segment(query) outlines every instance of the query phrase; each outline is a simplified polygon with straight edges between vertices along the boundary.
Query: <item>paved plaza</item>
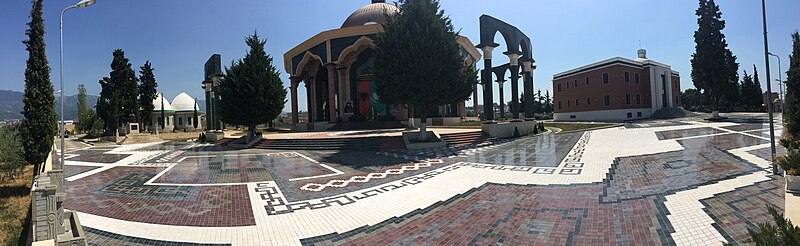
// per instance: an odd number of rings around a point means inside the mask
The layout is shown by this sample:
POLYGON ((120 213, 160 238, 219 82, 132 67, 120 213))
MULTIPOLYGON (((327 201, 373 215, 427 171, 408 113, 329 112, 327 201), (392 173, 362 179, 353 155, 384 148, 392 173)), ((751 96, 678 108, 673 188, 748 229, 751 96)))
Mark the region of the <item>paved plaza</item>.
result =
POLYGON ((165 245, 179 244, 226 245, 421 245, 431 244, 478 245, 718 245, 723 242, 740 243, 748 238, 747 229, 769 219, 765 205, 784 208, 783 177, 770 174, 768 125, 761 122, 711 122, 687 119, 683 121, 650 121, 594 131, 552 134, 499 141, 490 145, 417 151, 323 151, 233 150, 223 146, 190 142, 171 142, 117 146, 73 148, 67 151, 65 167, 67 198, 65 207, 78 213, 90 244, 165 245))

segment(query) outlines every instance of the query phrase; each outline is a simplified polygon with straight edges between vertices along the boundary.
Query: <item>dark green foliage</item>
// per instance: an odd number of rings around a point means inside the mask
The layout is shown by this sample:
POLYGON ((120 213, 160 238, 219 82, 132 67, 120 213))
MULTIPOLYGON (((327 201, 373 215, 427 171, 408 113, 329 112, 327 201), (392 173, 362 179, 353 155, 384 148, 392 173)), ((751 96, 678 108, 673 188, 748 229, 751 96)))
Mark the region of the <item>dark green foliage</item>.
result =
POLYGON ((75 131, 83 132, 91 126, 86 126, 82 123, 86 120, 86 116, 89 110, 90 110, 88 105, 87 100, 86 90, 83 84, 79 84, 78 89, 77 99, 78 99, 77 105, 79 124, 75 131))
POLYGON ((790 62, 789 69, 787 72, 785 103, 785 110, 783 118, 787 132, 790 138, 797 138, 800 134, 800 34, 796 31, 792 36, 793 44, 792 49, 792 53, 790 56, 790 62))
MULTIPOLYGON (((383 103, 390 104, 405 104, 414 105, 423 113, 439 105, 452 104, 465 100, 471 95, 472 89, 477 83, 477 74, 472 67, 465 67, 460 48, 456 41, 457 35, 449 18, 439 8, 439 2, 434 0, 407 0, 400 5, 400 12, 393 16, 387 16, 387 23, 384 27, 384 32, 379 33, 375 41, 376 47, 372 68, 377 87, 377 93, 383 103)), ((421 121, 426 122, 426 114, 422 114, 421 121)), ((419 134, 423 139, 426 134, 419 134)), ((425 127, 423 122, 422 127, 423 132, 425 127)))
POLYGON ((194 128, 197 129, 198 127, 199 120, 198 115, 197 103, 197 99, 195 97, 194 104, 193 116, 192 123, 194 128))
POLYGON ((800 245, 800 227, 794 226, 791 221, 785 218, 783 214, 779 212, 773 207, 768 205, 767 208, 769 213, 773 219, 774 224, 767 222, 758 224, 758 229, 755 231, 748 229, 751 238, 746 242, 761 246, 773 246, 796 245, 800 245))
POLYGON ((50 79, 50 69, 46 55, 44 36, 45 32, 42 14, 42 0, 34 0, 32 5, 31 20, 28 24, 29 28, 26 32, 28 39, 23 41, 29 54, 26 64, 25 75, 24 109, 22 113, 25 118, 22 122, 22 141, 24 148, 24 160, 35 165, 34 175, 38 174, 41 165, 46 159, 52 148, 54 137, 57 131, 57 119, 54 104, 55 99, 54 92, 50 79))
POLYGON ((708 111, 707 106, 704 95, 697 89, 693 88, 690 88, 685 90, 685 91, 681 93, 681 100, 684 109, 691 111, 697 111, 695 112, 704 111, 708 111))
POLYGON ((141 109, 141 123, 144 123, 146 125, 152 125, 152 113, 154 110, 153 100, 155 100, 157 96, 157 83, 154 75, 152 66, 150 62, 146 61, 144 65, 140 67, 139 76, 138 94, 139 105, 141 109))
POLYGON ((7 177, 14 181, 23 169, 23 165, 25 161, 23 155, 24 151, 22 143, 22 137, 20 133, 20 124, 10 124, 6 125, 0 125, 0 181, 7 177))
POLYGON ((721 12, 713 0, 699 0, 699 7, 696 12, 698 28, 694 35, 694 39, 696 44, 696 49, 691 60, 692 70, 691 77, 695 87, 699 89, 708 99, 707 103, 714 110, 718 110, 721 105, 725 105, 736 101, 738 92, 738 63, 736 63, 736 58, 729 49, 724 35, 721 31, 725 26, 725 21, 721 20, 721 12))
POLYGON ((761 111, 763 102, 762 97, 762 92, 758 78, 757 69, 756 71, 754 65, 754 71, 755 71, 753 76, 748 75, 746 71, 745 71, 740 85, 739 100, 735 101, 739 104, 739 108, 743 111, 761 111))
POLYGON ((106 131, 112 132, 124 124, 130 122, 135 122, 138 117, 139 111, 138 86, 137 79, 129 61, 125 56, 123 50, 118 49, 113 52, 113 59, 110 66, 112 70, 109 76, 100 80, 101 88, 100 98, 97 105, 97 113, 104 122, 106 131))
POLYGON ((266 40, 261 40, 258 35, 255 33, 244 40, 249 47, 249 51, 245 57, 232 63, 231 67, 225 67, 226 73, 220 85, 220 92, 221 100, 219 105, 221 117, 225 123, 237 125, 244 125, 249 127, 248 141, 255 136, 256 125, 266 123, 276 118, 281 112, 286 102, 286 91, 280 78, 279 71, 274 67, 272 57, 265 52, 264 47, 266 40))

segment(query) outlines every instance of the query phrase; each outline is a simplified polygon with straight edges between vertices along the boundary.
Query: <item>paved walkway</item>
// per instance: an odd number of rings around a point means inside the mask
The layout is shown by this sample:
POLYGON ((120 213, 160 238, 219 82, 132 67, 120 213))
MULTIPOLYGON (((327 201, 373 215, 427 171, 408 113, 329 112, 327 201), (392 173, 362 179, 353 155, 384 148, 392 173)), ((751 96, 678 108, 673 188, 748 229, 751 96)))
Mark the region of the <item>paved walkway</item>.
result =
POLYGON ((479 148, 384 152, 229 150, 223 147, 184 142, 175 142, 81 149, 68 151, 65 172, 68 195, 65 207, 78 212, 90 243, 100 245, 119 244, 146 245, 176 243, 190 244, 275 245, 299 244, 312 245, 346 244, 365 245, 404 244, 471 244, 484 245, 541 243, 563 245, 634 244, 718 245, 722 242, 741 242, 747 239, 747 229, 769 219, 765 204, 783 209, 783 178, 769 174, 769 150, 767 126, 761 123, 710 123, 698 121, 662 121, 629 124, 625 127, 522 138, 479 148))

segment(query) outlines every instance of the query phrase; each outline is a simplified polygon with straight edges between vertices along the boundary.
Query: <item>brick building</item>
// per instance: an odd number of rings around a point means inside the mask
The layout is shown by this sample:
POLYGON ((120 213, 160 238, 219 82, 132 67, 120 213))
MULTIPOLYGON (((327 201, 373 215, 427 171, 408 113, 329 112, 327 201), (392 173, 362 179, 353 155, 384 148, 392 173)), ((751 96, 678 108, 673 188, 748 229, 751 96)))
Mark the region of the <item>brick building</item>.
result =
POLYGON ((554 121, 608 121, 631 120, 647 118, 657 110, 669 107, 680 107, 680 75, 668 65, 656 62, 646 58, 646 50, 640 49, 637 58, 633 60, 619 57, 612 58, 556 74, 553 78, 553 87, 554 121))

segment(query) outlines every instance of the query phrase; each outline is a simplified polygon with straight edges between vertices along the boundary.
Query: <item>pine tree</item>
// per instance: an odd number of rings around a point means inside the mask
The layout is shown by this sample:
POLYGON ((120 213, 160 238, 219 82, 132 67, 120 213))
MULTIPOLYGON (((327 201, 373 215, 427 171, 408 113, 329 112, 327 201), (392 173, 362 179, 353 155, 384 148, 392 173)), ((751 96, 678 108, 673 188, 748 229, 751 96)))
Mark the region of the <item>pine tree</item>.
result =
POLYGON ((249 132, 247 138, 248 142, 254 137, 257 125, 266 123, 276 118, 281 112, 286 102, 286 91, 280 78, 279 72, 273 64, 272 57, 266 53, 264 47, 266 40, 261 40, 255 32, 253 35, 246 37, 245 41, 249 48, 247 55, 242 59, 233 62, 231 67, 225 67, 226 73, 220 85, 220 94, 221 98, 219 106, 222 120, 227 123, 237 125, 244 125, 249 127, 249 132))
MULTIPOLYGON (((738 102, 739 106, 743 109, 748 110, 752 110, 757 108, 761 106, 761 93, 760 87, 756 89, 755 83, 753 80, 753 76, 749 75, 745 70, 740 85, 740 96, 738 102)), ((754 75, 757 76, 757 74, 754 75)))
POLYGON ((787 138, 797 139, 800 134, 800 34, 796 31, 791 35, 793 43, 792 48, 792 53, 790 56, 790 62, 789 69, 786 73, 787 73, 785 103, 785 111, 783 117, 788 135, 787 138))
POLYGON ((699 0, 699 7, 696 12, 698 28, 694 35, 696 46, 696 50, 691 59, 692 69, 691 77, 696 88, 700 89, 710 100, 709 101, 712 110, 717 111, 721 105, 736 100, 738 89, 738 63, 736 63, 736 58, 729 49, 724 35, 721 31, 725 26, 725 21, 721 20, 721 13, 718 6, 714 3, 714 0, 699 0))
POLYGON ((146 61, 144 65, 140 67, 139 86, 139 105, 141 108, 141 122, 144 124, 149 126, 152 125, 152 114, 154 110, 153 102, 157 96, 157 87, 158 85, 154 76, 152 65, 149 61, 146 61))
POLYGON ((90 110, 87 102, 86 95, 87 95, 85 87, 83 84, 79 84, 78 89, 77 100, 77 104, 79 124, 79 129, 75 129, 81 131, 85 131, 91 128, 91 125, 85 125, 87 120, 88 112, 90 110))
POLYGON ((125 123, 134 122, 138 117, 139 113, 138 88, 137 79, 129 61, 125 58, 123 50, 118 49, 113 52, 113 59, 111 65, 111 71, 109 77, 105 77, 100 81, 101 87, 100 102, 98 102, 98 113, 104 121, 106 131, 113 132, 125 123))
POLYGON ((192 121, 194 129, 197 130, 198 128, 198 119, 199 121, 198 114, 197 104, 197 100, 195 97, 193 106, 194 108, 193 113, 193 117, 192 121))
POLYGON ((762 91, 756 66, 754 63, 753 68, 754 66, 753 82, 752 82, 748 97, 749 102, 748 104, 752 107, 759 110, 759 111, 763 109, 762 106, 764 102, 763 95, 763 91, 762 91))
MULTIPOLYGON (((375 41, 376 47, 372 68, 377 88, 377 93, 383 103, 390 104, 405 104, 414 105, 422 112, 427 112, 437 106, 456 103, 468 99, 477 81, 477 73, 470 67, 465 67, 458 43, 456 41, 457 35, 449 18, 440 9, 439 1, 434 0, 406 0, 400 6, 400 13, 388 17, 383 32, 379 33, 375 41)), ((427 114, 421 113, 420 141, 427 139, 426 126, 427 114)))
POLYGON ((57 119, 55 109, 55 101, 54 90, 50 80, 50 69, 46 55, 44 35, 45 34, 44 21, 42 17, 42 0, 34 0, 32 4, 31 21, 27 23, 29 28, 26 32, 28 39, 23 41, 29 54, 26 64, 25 76, 24 109, 22 113, 25 118, 22 122, 22 141, 24 148, 24 158, 27 163, 34 165, 34 176, 38 174, 53 147, 54 137, 57 131, 57 119))

